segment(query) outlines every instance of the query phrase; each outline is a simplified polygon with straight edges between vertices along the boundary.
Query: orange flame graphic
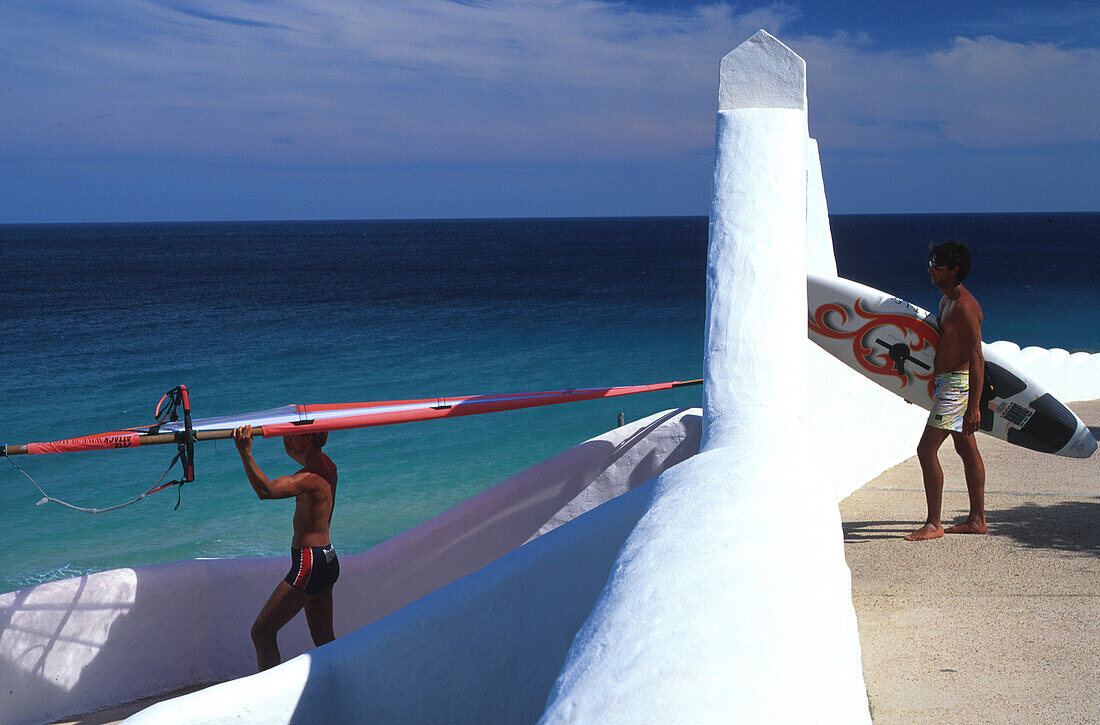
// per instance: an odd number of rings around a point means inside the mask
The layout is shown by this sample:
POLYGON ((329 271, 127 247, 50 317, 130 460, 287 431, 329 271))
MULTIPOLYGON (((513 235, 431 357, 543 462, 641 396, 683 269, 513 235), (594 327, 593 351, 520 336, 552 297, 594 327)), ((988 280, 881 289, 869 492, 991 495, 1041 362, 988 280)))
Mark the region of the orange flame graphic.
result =
POLYGON ((851 339, 853 353, 859 365, 873 375, 898 377, 902 390, 910 383, 909 375, 927 382, 930 397, 934 384, 934 375, 932 371, 924 374, 913 371, 904 371, 888 353, 872 348, 864 343, 877 329, 884 327, 892 327, 899 330, 904 340, 910 333, 918 339, 908 348, 913 352, 918 352, 930 347, 934 350, 939 344, 938 331, 925 321, 904 315, 872 312, 863 307, 863 298, 858 298, 855 304, 854 314, 866 322, 856 329, 848 332, 842 329, 848 322, 849 310, 838 303, 824 303, 814 311, 809 323, 810 330, 824 337, 841 340, 851 339), (840 325, 836 327, 829 324, 827 316, 830 312, 840 315, 840 325))

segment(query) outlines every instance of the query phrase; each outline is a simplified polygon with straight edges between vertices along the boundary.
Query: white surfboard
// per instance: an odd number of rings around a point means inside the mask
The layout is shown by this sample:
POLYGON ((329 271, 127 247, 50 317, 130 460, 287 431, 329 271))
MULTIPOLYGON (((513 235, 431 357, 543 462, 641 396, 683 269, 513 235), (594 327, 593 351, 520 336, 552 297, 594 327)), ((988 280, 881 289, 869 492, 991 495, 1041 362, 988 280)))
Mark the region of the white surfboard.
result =
MULTIPOLYGON (((910 402, 930 411, 934 379, 933 364, 939 339, 936 316, 904 300, 850 280, 810 274, 807 281, 809 338, 821 347, 858 372, 910 402)), ((1077 458, 1089 458, 1098 446, 1089 428, 1076 415, 1028 375, 983 344, 986 388, 982 401, 980 429, 987 434, 1036 451, 1077 458)))

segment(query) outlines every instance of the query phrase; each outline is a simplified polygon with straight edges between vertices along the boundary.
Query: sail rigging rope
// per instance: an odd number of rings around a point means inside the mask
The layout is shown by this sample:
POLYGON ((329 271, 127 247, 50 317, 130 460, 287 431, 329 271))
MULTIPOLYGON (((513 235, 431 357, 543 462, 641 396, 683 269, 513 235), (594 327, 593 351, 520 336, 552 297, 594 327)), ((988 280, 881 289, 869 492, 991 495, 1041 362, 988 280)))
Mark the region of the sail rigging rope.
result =
POLYGON ((163 395, 154 410, 154 417, 157 422, 155 429, 167 422, 179 420, 178 410, 182 408, 184 420, 184 430, 176 435, 178 451, 166 470, 153 486, 143 494, 125 503, 102 508, 84 507, 75 505, 53 497, 46 493, 37 481, 16 464, 8 454, 3 456, 36 487, 43 497, 35 505, 40 506, 50 502, 81 512, 95 514, 116 510, 135 504, 150 495, 171 486, 177 486, 178 499, 174 510, 178 510, 182 500, 182 485, 194 480, 193 454, 194 438, 190 413, 189 399, 186 387, 180 384, 163 395), (178 461, 182 464, 183 473, 179 479, 163 483, 168 474, 178 461))
MULTIPOLYGON (((93 514, 103 513, 123 508, 139 502, 151 494, 174 485, 179 486, 181 490, 184 482, 180 480, 170 482, 162 485, 169 472, 181 457, 177 454, 164 473, 151 489, 130 501, 120 504, 103 508, 83 507, 52 497, 44 491, 37 481, 16 464, 10 457, 4 456, 11 464, 18 471, 29 480, 43 496, 35 505, 40 506, 52 502, 76 511, 93 514)), ((173 510, 178 510, 181 500, 181 492, 178 488, 179 496, 176 505, 173 510)))

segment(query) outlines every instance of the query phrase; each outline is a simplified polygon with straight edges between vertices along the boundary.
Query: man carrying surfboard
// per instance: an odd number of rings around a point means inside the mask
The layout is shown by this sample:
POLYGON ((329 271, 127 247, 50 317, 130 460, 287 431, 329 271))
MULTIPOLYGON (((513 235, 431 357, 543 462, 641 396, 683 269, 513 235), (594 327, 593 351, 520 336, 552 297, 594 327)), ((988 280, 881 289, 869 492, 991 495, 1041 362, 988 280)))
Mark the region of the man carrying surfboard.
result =
POLYGON ((974 434, 981 422, 981 394, 986 363, 981 354, 981 307, 962 283, 970 272, 970 254, 965 245, 958 242, 947 242, 933 247, 928 257, 928 275, 945 296, 939 301, 939 339, 934 366, 935 380, 932 409, 916 452, 924 479, 924 491, 928 506, 928 515, 924 525, 904 538, 914 541, 939 538, 946 534, 986 534, 986 465, 982 461, 974 434), (952 437, 956 451, 962 459, 971 510, 963 524, 946 528, 940 519, 944 490, 944 472, 939 463, 939 450, 948 436, 952 437))
POLYGON ((321 450, 327 440, 327 432, 284 436, 286 454, 303 466, 296 474, 270 479, 260 469, 251 452, 252 426, 246 425, 235 429, 233 436, 248 479, 260 500, 295 497, 296 501, 293 528, 290 572, 277 586, 258 615, 251 629, 259 670, 263 671, 280 663, 281 659, 276 637, 279 630, 304 608, 311 636, 316 646, 334 641, 332 588, 339 575, 339 562, 330 541, 329 529, 334 506, 337 477, 336 465, 321 450))
POLYGON ((945 533, 967 533, 984 534, 987 530, 984 512, 985 468, 974 435, 980 424, 980 408, 984 379, 984 361, 981 350, 981 326, 983 315, 977 300, 960 284, 969 274, 971 263, 969 251, 962 243, 952 241, 932 247, 929 257, 929 273, 931 280, 943 293, 939 308, 939 342, 934 361, 935 378, 932 409, 917 450, 922 471, 928 511, 926 522, 921 528, 904 537, 911 541, 939 538, 945 533), (941 520, 943 473, 938 458, 938 450, 949 435, 952 439, 956 450, 963 462, 970 507, 968 518, 963 523, 944 529, 941 520))

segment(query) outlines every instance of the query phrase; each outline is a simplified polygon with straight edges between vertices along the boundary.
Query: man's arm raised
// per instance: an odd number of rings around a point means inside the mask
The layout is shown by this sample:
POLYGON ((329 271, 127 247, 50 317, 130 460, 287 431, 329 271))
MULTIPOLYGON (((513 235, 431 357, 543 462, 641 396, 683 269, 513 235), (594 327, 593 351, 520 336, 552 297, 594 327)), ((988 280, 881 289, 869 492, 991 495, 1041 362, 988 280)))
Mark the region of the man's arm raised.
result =
POLYGON ((321 479, 316 474, 306 471, 301 471, 292 475, 269 479, 260 468, 251 453, 252 433, 250 424, 234 429, 233 439, 241 458, 247 478, 260 500, 288 498, 295 497, 315 486, 321 479))

